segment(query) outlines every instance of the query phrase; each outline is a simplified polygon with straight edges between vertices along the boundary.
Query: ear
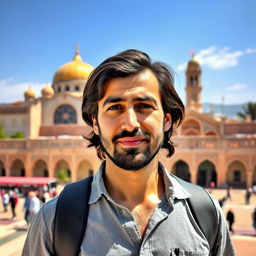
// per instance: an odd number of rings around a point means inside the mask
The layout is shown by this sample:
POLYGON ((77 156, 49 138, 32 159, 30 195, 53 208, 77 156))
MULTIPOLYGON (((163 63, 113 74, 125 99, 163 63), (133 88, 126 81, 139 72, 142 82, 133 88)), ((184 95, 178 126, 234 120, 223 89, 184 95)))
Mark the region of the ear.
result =
POLYGON ((92 118, 93 124, 93 130, 95 134, 99 135, 99 130, 98 121, 94 118, 92 118))
POLYGON ((166 113, 165 115, 164 124, 164 131, 168 131, 170 128, 172 124, 172 120, 171 115, 170 113, 166 113))

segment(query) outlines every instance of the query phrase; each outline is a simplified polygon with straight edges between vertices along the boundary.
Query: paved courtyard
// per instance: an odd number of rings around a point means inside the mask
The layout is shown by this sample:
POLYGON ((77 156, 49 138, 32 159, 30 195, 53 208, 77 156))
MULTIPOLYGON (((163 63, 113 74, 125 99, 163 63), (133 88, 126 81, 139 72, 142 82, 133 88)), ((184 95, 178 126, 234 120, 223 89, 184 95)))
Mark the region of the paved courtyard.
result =
MULTIPOLYGON (((252 194, 250 205, 245 205, 244 198, 245 190, 232 190, 231 193, 232 198, 226 202, 222 209, 225 215, 228 209, 232 208, 235 214, 235 222, 234 227, 235 233, 232 237, 238 256, 255 256, 256 248, 256 236, 254 236, 254 231, 252 227, 251 215, 253 210, 256 206, 256 196, 252 194)), ((26 234, 26 224, 23 218, 24 214, 23 209, 23 205, 24 199, 20 197, 19 202, 17 209, 17 220, 11 220, 11 211, 4 213, 3 211, 2 204, 0 207, 0 255, 7 256, 17 256, 21 255, 22 248, 25 240, 26 234)), ((226 194, 226 190, 214 190, 212 193, 215 198, 220 199, 226 194)))

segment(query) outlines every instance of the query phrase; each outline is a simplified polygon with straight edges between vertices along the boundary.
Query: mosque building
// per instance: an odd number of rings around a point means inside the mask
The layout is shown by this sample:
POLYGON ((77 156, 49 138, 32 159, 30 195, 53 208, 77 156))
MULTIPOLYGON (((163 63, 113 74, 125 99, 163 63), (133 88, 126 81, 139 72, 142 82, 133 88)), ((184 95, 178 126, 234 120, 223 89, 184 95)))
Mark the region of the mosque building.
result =
MULTIPOLYGON (((24 94, 24 101, 5 104, 0 104, 0 124, 9 135, 19 131, 25 135, 25 139, 0 139, 0 176, 57 177, 60 171, 64 170, 72 181, 80 180, 96 172, 100 164, 94 148, 87 148, 87 141, 82 137, 89 134, 92 130, 84 122, 81 116, 81 104, 84 87, 93 67, 83 61, 77 48, 73 60, 61 66, 53 76, 52 84, 42 88, 40 97, 36 97, 35 93, 30 87, 24 94)), ((181 126, 177 129, 173 137, 173 141, 176 146, 176 153, 170 158, 166 158, 163 150, 161 160, 171 172, 193 183, 208 187, 213 183, 218 187, 223 187, 228 184, 234 188, 249 187, 256 184, 256 123, 249 120, 243 121, 228 120, 224 117, 216 118, 213 113, 202 113, 202 82, 201 78, 202 72, 200 64, 193 58, 187 63, 186 76, 186 108, 185 119, 181 126)))

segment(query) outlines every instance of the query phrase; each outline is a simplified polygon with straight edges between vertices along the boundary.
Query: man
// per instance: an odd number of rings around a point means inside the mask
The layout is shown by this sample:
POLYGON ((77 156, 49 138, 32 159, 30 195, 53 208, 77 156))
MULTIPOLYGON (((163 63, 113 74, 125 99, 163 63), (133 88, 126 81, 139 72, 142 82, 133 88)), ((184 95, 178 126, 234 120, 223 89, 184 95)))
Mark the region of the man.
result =
MULTIPOLYGON (((205 237, 194 219, 186 200, 190 195, 176 179, 172 177, 159 161, 161 148, 167 149, 169 158, 174 152, 174 146, 170 139, 175 126, 179 125, 183 118, 184 112, 184 107, 173 86, 173 75, 166 65, 157 62, 153 63, 145 53, 135 50, 128 50, 106 60, 95 69, 88 80, 84 91, 82 108, 83 118, 94 130, 88 138, 91 146, 95 146, 98 156, 104 161, 93 179, 87 226, 81 247, 80 255, 205 255, 209 255, 209 245, 205 237)), ((53 199, 45 205, 36 217, 29 232, 22 255, 54 255, 53 246, 53 235, 54 217, 57 199, 53 199)), ((216 255, 235 255, 224 217, 216 202, 218 214, 218 234, 215 246, 216 255)))
POLYGON ((40 207, 40 201, 38 197, 37 196, 35 191, 30 191, 29 194, 30 203, 29 204, 29 211, 30 221, 32 220, 35 214, 39 211, 40 207))

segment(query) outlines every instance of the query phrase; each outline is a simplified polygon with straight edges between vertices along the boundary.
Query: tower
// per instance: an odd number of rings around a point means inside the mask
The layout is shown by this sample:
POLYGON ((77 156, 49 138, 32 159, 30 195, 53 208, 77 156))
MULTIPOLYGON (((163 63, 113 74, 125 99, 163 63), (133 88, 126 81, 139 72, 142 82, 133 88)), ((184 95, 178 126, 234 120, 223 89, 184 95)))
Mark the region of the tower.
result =
POLYGON ((188 63, 186 73, 186 106, 188 109, 191 108, 195 109, 197 111, 202 112, 202 105, 201 92, 202 88, 201 81, 201 68, 199 62, 195 60, 194 56, 192 56, 192 58, 188 63))

